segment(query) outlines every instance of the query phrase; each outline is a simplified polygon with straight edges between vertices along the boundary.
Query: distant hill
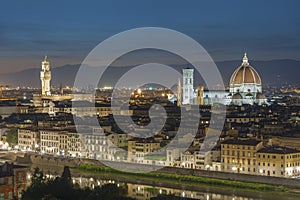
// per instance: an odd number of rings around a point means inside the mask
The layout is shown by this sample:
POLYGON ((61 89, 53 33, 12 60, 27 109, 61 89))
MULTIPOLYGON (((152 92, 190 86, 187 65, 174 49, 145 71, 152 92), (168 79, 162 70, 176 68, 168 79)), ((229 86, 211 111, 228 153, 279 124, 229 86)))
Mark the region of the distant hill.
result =
MULTIPOLYGON (((250 64, 257 70, 261 77, 264 84, 288 83, 295 84, 300 83, 299 77, 300 73, 300 61, 285 59, 281 60, 261 61, 255 61, 249 60, 250 64)), ((28 86, 39 87, 40 83, 39 74, 40 68, 34 68, 14 73, 0 74, 0 80, 1 84, 11 85, 16 86, 28 86)), ((72 86, 74 81, 75 77, 80 65, 78 64, 76 65, 66 65, 52 68, 52 78, 51 83, 57 86, 61 83, 64 85, 68 85, 72 86)), ((100 83, 106 85, 110 85, 120 78, 119 77, 127 71, 133 67, 127 66, 125 67, 109 67, 100 83)), ((232 61, 224 61, 216 63, 223 77, 225 85, 229 82, 230 77, 232 73, 237 67, 241 65, 241 60, 234 60, 232 61)), ((196 75, 195 79, 197 84, 201 84, 201 77, 196 75)), ((173 65, 174 68, 180 71, 183 66, 173 65)))

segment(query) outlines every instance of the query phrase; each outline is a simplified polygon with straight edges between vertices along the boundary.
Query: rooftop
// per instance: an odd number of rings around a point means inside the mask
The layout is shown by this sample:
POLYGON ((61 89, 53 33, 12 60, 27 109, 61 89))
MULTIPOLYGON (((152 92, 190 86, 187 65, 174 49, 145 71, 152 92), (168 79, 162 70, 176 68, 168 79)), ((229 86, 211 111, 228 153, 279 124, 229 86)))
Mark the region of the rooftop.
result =
POLYGON ((258 151, 258 153, 266 153, 281 154, 287 154, 300 153, 300 151, 296 149, 286 147, 276 146, 272 146, 268 147, 265 147, 258 151))
POLYGON ((224 144, 231 144, 242 145, 255 146, 262 142, 263 141, 261 141, 254 139, 231 139, 227 140, 221 143, 224 144))

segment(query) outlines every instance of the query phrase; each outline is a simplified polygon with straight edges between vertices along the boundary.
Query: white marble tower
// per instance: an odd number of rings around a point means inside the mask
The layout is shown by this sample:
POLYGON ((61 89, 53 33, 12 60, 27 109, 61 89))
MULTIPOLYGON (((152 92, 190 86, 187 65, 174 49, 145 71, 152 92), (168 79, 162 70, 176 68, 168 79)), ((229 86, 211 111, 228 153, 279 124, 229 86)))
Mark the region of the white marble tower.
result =
POLYGON ((194 104, 194 88, 193 86, 194 82, 193 78, 194 80, 193 74, 194 76, 194 69, 186 68, 184 69, 183 70, 183 81, 182 94, 183 100, 182 104, 194 104))

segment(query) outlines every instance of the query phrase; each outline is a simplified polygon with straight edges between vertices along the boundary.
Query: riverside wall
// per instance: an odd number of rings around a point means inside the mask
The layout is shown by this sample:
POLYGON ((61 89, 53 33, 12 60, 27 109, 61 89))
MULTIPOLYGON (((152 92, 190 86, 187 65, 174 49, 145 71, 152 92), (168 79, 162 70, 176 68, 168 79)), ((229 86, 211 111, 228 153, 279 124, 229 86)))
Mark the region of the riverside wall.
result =
MULTIPOLYGON (((300 179, 288 178, 274 177, 270 176, 252 175, 235 173, 221 172, 201 170, 188 169, 184 168, 166 167, 160 169, 156 169, 150 165, 139 164, 121 163, 107 161, 106 164, 113 164, 117 166, 121 166, 128 169, 136 169, 148 171, 156 170, 156 171, 164 173, 176 174, 185 175, 189 175, 205 177, 229 180, 246 182, 267 184, 274 185, 283 186, 296 189, 300 189, 300 179)), ((73 167, 77 167, 81 164, 87 164, 100 166, 104 166, 104 164, 96 160, 76 158, 71 158, 55 157, 46 155, 34 154, 26 154, 22 156, 17 156, 16 162, 19 164, 37 166, 43 166, 46 170, 55 169, 65 166, 73 167)))

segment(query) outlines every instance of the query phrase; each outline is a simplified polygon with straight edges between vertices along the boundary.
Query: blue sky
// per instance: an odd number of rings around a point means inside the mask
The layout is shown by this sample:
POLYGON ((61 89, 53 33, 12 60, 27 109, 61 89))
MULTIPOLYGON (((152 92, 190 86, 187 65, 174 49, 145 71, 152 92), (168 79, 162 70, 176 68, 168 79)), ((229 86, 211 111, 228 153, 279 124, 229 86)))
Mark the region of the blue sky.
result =
POLYGON ((300 60, 300 16, 299 12, 300 2, 296 0, 244 1, 239 0, 229 1, 216 0, 202 1, 198 0, 192 1, 165 0, 149 1, 144 0, 134 1, 127 1, 123 0, 117 1, 71 1, 53 0, 49 1, 31 0, 21 1, 12 0, 8 1, 1 1, 0 14, 0 65, 1 73, 21 70, 38 66, 44 54, 48 54, 54 66, 69 64, 80 63, 85 57, 98 43, 115 34, 133 28, 150 26, 170 28, 185 33, 202 44, 216 61, 236 59, 240 59, 245 50, 252 59, 260 60, 281 59, 295 59, 300 60))

